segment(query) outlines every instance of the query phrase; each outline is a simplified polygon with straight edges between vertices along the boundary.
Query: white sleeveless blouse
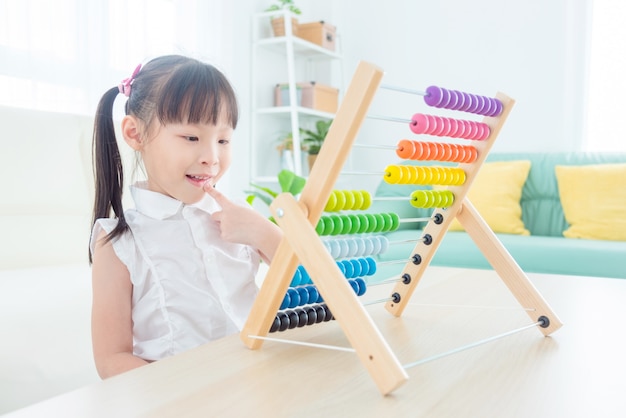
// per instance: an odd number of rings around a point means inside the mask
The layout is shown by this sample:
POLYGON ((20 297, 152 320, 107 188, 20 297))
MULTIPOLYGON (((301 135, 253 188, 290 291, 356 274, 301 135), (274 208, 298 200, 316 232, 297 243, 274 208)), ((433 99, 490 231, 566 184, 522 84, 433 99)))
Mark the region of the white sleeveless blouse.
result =
MULTIPOLYGON (((209 215, 222 208, 208 194, 199 203, 188 205, 164 195, 145 189, 144 183, 138 183, 130 188, 137 209, 125 211, 125 215, 131 231, 112 242, 115 253, 128 268, 133 286, 132 311, 134 355, 147 360, 158 360, 239 331, 243 326, 258 290, 255 280, 260 258, 258 252, 249 246, 227 242, 221 239, 218 225, 209 215)), ((93 227, 91 244, 93 252, 95 239, 102 230, 110 233, 117 223, 117 219, 99 219, 93 227)))

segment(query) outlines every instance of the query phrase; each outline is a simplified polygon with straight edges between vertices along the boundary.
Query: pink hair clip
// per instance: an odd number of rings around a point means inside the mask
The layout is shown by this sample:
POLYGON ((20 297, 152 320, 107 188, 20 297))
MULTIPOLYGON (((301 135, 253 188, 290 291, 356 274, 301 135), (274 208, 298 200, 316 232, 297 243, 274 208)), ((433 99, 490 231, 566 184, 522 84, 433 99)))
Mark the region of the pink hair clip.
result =
POLYGON ((135 69, 132 74, 131 77, 124 79, 118 86, 119 92, 123 94, 128 97, 130 96, 131 90, 131 86, 135 78, 139 72, 142 66, 140 63, 135 69))

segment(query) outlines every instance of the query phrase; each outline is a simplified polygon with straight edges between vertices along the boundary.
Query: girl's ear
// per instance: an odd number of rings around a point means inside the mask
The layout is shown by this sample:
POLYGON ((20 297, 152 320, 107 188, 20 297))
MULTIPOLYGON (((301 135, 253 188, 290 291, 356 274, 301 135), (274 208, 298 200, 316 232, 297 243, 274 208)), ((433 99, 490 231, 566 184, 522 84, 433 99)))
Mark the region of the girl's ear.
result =
POLYGON ((143 144, 142 140, 142 136, 141 125, 138 119, 134 116, 126 115, 122 120, 121 126, 122 130, 122 134, 126 142, 130 147, 136 151, 141 150, 143 144))

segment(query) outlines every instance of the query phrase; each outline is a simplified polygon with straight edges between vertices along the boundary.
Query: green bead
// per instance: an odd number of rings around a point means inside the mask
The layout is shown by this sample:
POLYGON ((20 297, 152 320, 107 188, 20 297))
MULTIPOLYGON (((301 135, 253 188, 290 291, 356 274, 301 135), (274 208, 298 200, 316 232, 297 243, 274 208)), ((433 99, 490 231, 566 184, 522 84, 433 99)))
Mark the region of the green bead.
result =
POLYGON ((361 227, 361 217, 358 216, 354 214, 352 214, 347 216, 351 217, 350 218, 352 225, 352 227, 349 233, 352 234, 358 234, 361 227))
POLYGON ((331 219, 333 224, 332 231, 329 235, 339 235, 343 229, 343 221, 341 217, 337 215, 331 215, 330 219, 331 219))
POLYGON ((390 215, 392 219, 392 223, 391 228, 388 232, 397 230, 399 226, 399 217, 396 213, 390 212, 389 215, 390 215))
POLYGON ((352 229, 352 223, 351 218, 347 215, 342 215, 341 218, 343 223, 343 227, 341 231, 341 235, 349 234, 351 229, 352 229))

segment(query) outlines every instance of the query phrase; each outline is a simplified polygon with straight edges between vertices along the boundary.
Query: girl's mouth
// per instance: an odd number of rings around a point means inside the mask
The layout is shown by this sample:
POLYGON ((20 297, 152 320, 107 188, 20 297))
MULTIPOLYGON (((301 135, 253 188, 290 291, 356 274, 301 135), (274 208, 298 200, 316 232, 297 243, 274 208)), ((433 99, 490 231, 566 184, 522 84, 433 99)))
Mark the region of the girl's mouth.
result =
POLYGON ((210 180, 210 178, 206 176, 205 176, 186 175, 186 177, 190 183, 197 187, 202 188, 204 184, 210 180))

